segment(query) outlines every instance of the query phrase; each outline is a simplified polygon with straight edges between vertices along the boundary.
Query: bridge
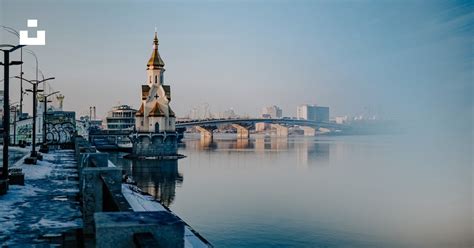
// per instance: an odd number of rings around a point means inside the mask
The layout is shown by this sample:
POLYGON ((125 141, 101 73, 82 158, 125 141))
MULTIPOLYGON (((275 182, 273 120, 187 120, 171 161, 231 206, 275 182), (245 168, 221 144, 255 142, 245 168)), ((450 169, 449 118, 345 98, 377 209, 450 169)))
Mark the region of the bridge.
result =
MULTIPOLYGON (((186 128, 195 128, 201 133, 201 137, 205 139, 212 139, 214 130, 223 125, 230 125, 237 130, 237 137, 245 139, 250 137, 250 132, 249 130, 259 123, 265 123, 270 124, 272 128, 276 131, 276 136, 287 137, 289 133, 289 126, 299 126, 303 131, 305 136, 314 136, 319 128, 325 128, 331 130, 339 130, 344 131, 350 128, 349 126, 328 122, 322 122, 307 120, 282 118, 278 119, 266 118, 235 118, 223 119, 204 119, 181 121, 176 121, 176 130, 180 133, 178 137, 182 138, 182 134, 186 128)), ((120 149, 117 144, 123 139, 129 137, 133 130, 89 130, 89 141, 96 146, 102 149, 120 149)))
POLYGON ((270 124, 276 131, 276 136, 288 136, 288 132, 289 126, 299 126, 303 129, 305 136, 313 136, 316 134, 316 130, 320 128, 324 128, 332 130, 343 130, 348 128, 348 126, 329 122, 322 122, 309 120, 282 118, 277 119, 269 118, 231 118, 227 119, 224 118, 220 119, 206 119, 182 121, 176 121, 176 129, 183 128, 194 127, 201 133, 201 137, 206 138, 213 138, 213 131, 220 125, 232 125, 237 131, 237 138, 249 138, 250 133, 249 130, 258 123, 265 123, 270 124))

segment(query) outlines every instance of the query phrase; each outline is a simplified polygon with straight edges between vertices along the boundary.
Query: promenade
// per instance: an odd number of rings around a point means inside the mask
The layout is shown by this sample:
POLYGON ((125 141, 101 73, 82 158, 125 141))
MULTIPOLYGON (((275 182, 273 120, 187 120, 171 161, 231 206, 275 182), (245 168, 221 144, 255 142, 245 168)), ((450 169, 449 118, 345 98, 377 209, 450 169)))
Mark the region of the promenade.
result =
POLYGON ((41 247, 53 244, 62 244, 64 238, 63 233, 82 227, 82 215, 80 211, 80 204, 77 198, 79 192, 77 163, 75 159, 73 150, 53 150, 48 154, 44 154, 43 161, 38 161, 38 165, 25 165, 22 158, 11 167, 16 168, 21 168, 25 174, 25 186, 11 185, 8 194, 0 196, 0 244, 10 247, 36 245, 41 247))
MULTIPOLYGON (((139 247, 160 245, 160 247, 213 247, 204 238, 187 224, 149 195, 133 185, 122 183, 122 171, 108 160, 108 154, 98 152, 82 139, 77 138, 75 150, 50 150, 37 165, 27 165, 23 163, 25 156, 12 165, 10 169, 21 169, 25 177, 25 185, 11 185, 7 194, 0 197, 0 247, 22 247, 26 246, 45 247, 114 247, 118 243, 122 247, 135 246, 139 247)), ((26 148, 21 153, 28 154, 26 148)))

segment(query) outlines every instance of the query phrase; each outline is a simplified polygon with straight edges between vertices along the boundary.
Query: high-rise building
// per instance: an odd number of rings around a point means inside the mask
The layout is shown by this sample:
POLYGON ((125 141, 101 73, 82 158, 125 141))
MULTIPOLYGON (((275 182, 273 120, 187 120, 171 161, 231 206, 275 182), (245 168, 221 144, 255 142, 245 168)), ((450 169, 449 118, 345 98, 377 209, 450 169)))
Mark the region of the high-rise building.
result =
POLYGON ((321 106, 304 104, 297 107, 297 119, 309 120, 314 121, 325 122, 329 122, 329 107, 325 107, 321 106))
POLYGON ((277 106, 273 105, 273 106, 264 107, 262 110, 262 114, 261 116, 265 118, 281 118, 282 116, 282 109, 277 106))

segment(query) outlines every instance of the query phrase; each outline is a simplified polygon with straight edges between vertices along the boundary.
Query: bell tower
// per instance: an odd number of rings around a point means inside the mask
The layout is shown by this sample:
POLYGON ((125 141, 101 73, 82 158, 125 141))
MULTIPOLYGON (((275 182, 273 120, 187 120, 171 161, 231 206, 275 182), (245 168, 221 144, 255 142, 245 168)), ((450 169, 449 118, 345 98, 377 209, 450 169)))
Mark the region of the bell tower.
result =
POLYGON ((157 32, 155 32, 155 34, 153 42, 153 49, 152 54, 147 64, 147 83, 150 87, 153 85, 163 85, 164 83, 164 70, 165 72, 164 65, 165 65, 158 51, 158 44, 157 32))

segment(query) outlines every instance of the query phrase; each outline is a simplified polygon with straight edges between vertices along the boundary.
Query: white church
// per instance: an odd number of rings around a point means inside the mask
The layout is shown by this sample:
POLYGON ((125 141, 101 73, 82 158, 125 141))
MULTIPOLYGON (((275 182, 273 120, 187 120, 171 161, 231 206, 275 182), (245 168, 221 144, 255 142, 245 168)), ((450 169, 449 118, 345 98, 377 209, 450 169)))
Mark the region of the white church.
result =
POLYGON ((170 106, 171 97, 170 86, 164 84, 164 63, 158 51, 158 42, 157 33, 155 32, 153 44, 153 52, 147 64, 147 84, 142 86, 141 105, 136 115, 136 131, 139 133, 175 132, 175 115, 170 106))

